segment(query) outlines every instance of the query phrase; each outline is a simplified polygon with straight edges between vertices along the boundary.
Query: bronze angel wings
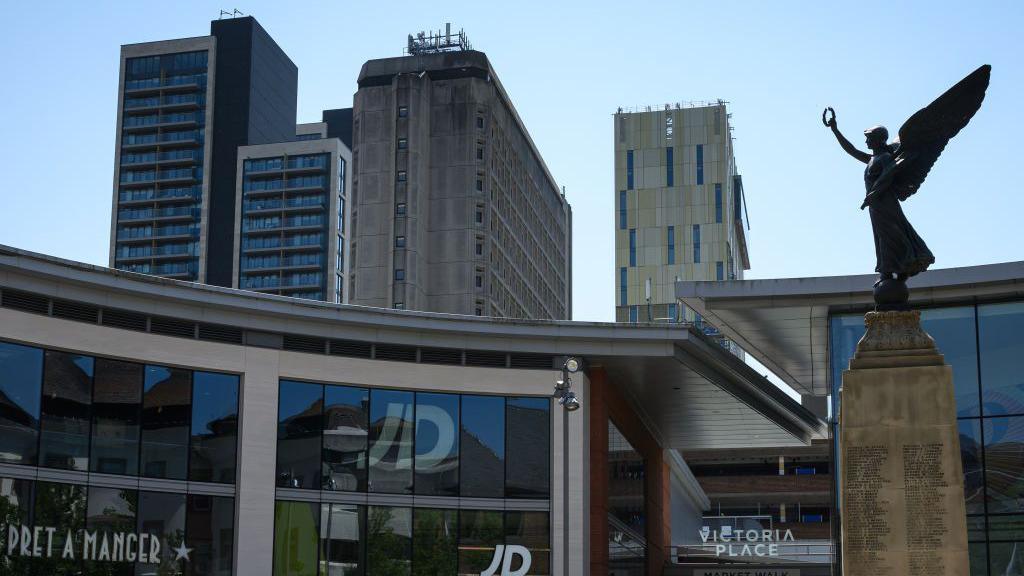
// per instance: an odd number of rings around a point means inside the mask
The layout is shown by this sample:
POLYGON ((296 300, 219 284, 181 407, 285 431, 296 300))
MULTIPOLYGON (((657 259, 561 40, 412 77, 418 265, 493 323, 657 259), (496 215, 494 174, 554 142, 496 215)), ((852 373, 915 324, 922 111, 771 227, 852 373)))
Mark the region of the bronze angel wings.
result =
POLYGON ((907 199, 917 191, 951 138, 964 128, 980 107, 989 83, 991 65, 982 65, 931 103, 911 116, 901 127, 893 151, 897 163, 890 189, 901 201, 907 199))

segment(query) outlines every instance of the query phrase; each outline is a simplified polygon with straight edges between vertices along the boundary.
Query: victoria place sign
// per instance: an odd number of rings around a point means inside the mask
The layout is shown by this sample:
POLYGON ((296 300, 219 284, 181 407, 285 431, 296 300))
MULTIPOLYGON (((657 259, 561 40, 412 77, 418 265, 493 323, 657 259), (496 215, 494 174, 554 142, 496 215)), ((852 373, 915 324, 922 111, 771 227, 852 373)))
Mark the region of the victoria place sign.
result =
POLYGON ((779 555, 779 542, 795 541, 792 532, 788 529, 784 531, 767 529, 757 530, 749 530, 735 529, 731 526, 725 525, 719 530, 712 530, 707 526, 703 526, 699 532, 701 540, 705 546, 715 545, 715 556, 726 556, 733 557, 742 556, 775 557, 779 555))
MULTIPOLYGON (((10 556, 80 560, 122 562, 138 562, 144 564, 159 564, 162 545, 158 536, 147 533, 95 531, 83 530, 74 531, 70 530, 60 531, 53 527, 36 526, 31 528, 12 524, 5 527, 3 532, 6 536, 5 555, 10 556), (80 534, 78 547, 72 534, 80 534), (55 543, 57 539, 63 541, 55 543)), ((183 544, 171 549, 176 555, 175 561, 182 560, 187 561, 192 550, 183 544)))

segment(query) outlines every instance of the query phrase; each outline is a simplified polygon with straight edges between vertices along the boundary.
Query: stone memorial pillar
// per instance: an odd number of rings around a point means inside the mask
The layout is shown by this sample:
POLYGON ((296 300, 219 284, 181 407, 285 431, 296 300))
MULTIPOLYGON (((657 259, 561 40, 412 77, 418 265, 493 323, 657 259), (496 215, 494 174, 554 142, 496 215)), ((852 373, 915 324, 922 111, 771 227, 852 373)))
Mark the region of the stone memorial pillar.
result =
POLYGON ((920 311, 869 312, 865 317, 866 332, 842 378, 840 415, 842 555, 843 576, 969 576, 969 567, 963 481, 951 367, 945 364, 931 337, 920 326, 920 311))

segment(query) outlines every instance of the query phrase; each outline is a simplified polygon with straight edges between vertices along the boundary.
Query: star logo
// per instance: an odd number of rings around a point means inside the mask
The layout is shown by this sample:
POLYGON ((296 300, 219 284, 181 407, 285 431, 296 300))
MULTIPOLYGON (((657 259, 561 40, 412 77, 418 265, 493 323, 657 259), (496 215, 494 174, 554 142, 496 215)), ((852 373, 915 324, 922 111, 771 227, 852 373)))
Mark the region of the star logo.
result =
POLYGON ((184 541, 176 548, 172 548, 170 549, 176 553, 175 561, 183 560, 188 561, 190 560, 189 555, 193 549, 192 548, 188 548, 184 545, 184 541))

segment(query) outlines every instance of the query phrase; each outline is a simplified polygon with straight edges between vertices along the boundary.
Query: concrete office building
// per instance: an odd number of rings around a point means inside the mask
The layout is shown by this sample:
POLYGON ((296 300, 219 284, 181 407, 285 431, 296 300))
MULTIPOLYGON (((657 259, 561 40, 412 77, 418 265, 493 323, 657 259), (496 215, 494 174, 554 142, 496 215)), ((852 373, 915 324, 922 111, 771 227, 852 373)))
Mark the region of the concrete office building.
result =
MULTIPOLYGON (((1008 263, 927 271, 909 280, 911 306, 921 309, 922 324, 952 369, 960 435, 971 571, 972 576, 998 576, 1017 573, 1024 564, 1024 391, 1024 287, 1024 262, 1008 263)), ((832 438, 838 438, 839 390, 842 376, 864 331, 863 314, 873 308, 871 289, 874 275, 678 284, 677 293, 683 302, 718 327, 720 331, 804 396, 804 404, 825 406, 829 398, 832 438)), ((833 498, 831 514, 834 542, 839 542, 841 503, 833 498)), ((842 470, 833 445, 833 471, 842 470)))
POLYGON ((673 291, 676 280, 725 280, 742 279, 744 271, 750 268, 747 246, 742 180, 737 171, 730 134, 729 115, 723 102, 709 105, 675 106, 631 112, 618 111, 614 117, 616 230, 615 235, 616 320, 620 322, 655 321, 677 322, 699 320, 690 312, 679 308, 673 291))
POLYGON ((463 36, 446 36, 428 46, 410 39, 410 55, 367 61, 360 72, 354 102, 353 132, 354 198, 350 302, 364 305, 498 317, 556 319, 571 318, 571 210, 484 53, 468 49, 463 36))
POLYGON ((292 140, 295 135, 297 68, 253 17, 244 17, 212 21, 210 36, 125 45, 121 49, 110 252, 110 265, 115 268, 230 287, 236 242, 234 234, 236 163, 238 146, 292 140))
POLYGON ((411 573, 478 574, 508 558, 512 571, 530 561, 526 574, 678 574, 678 545, 700 530, 709 501, 677 451, 746 446, 748 438, 762 445, 803 445, 827 426, 692 326, 489 319, 318 302, 116 271, 0 246, 0 574, 182 573, 244 576, 411 573), (570 377, 583 406, 568 413, 551 397, 554 383, 568 355, 581 359, 583 368, 570 377))
POLYGON ((351 151, 337 138, 327 138, 327 123, 300 124, 296 129, 297 141, 239 147, 238 152, 236 198, 235 237, 239 238, 233 269, 233 286, 243 289, 308 299, 347 302, 346 294, 348 213, 345 209, 350 188, 351 151))

